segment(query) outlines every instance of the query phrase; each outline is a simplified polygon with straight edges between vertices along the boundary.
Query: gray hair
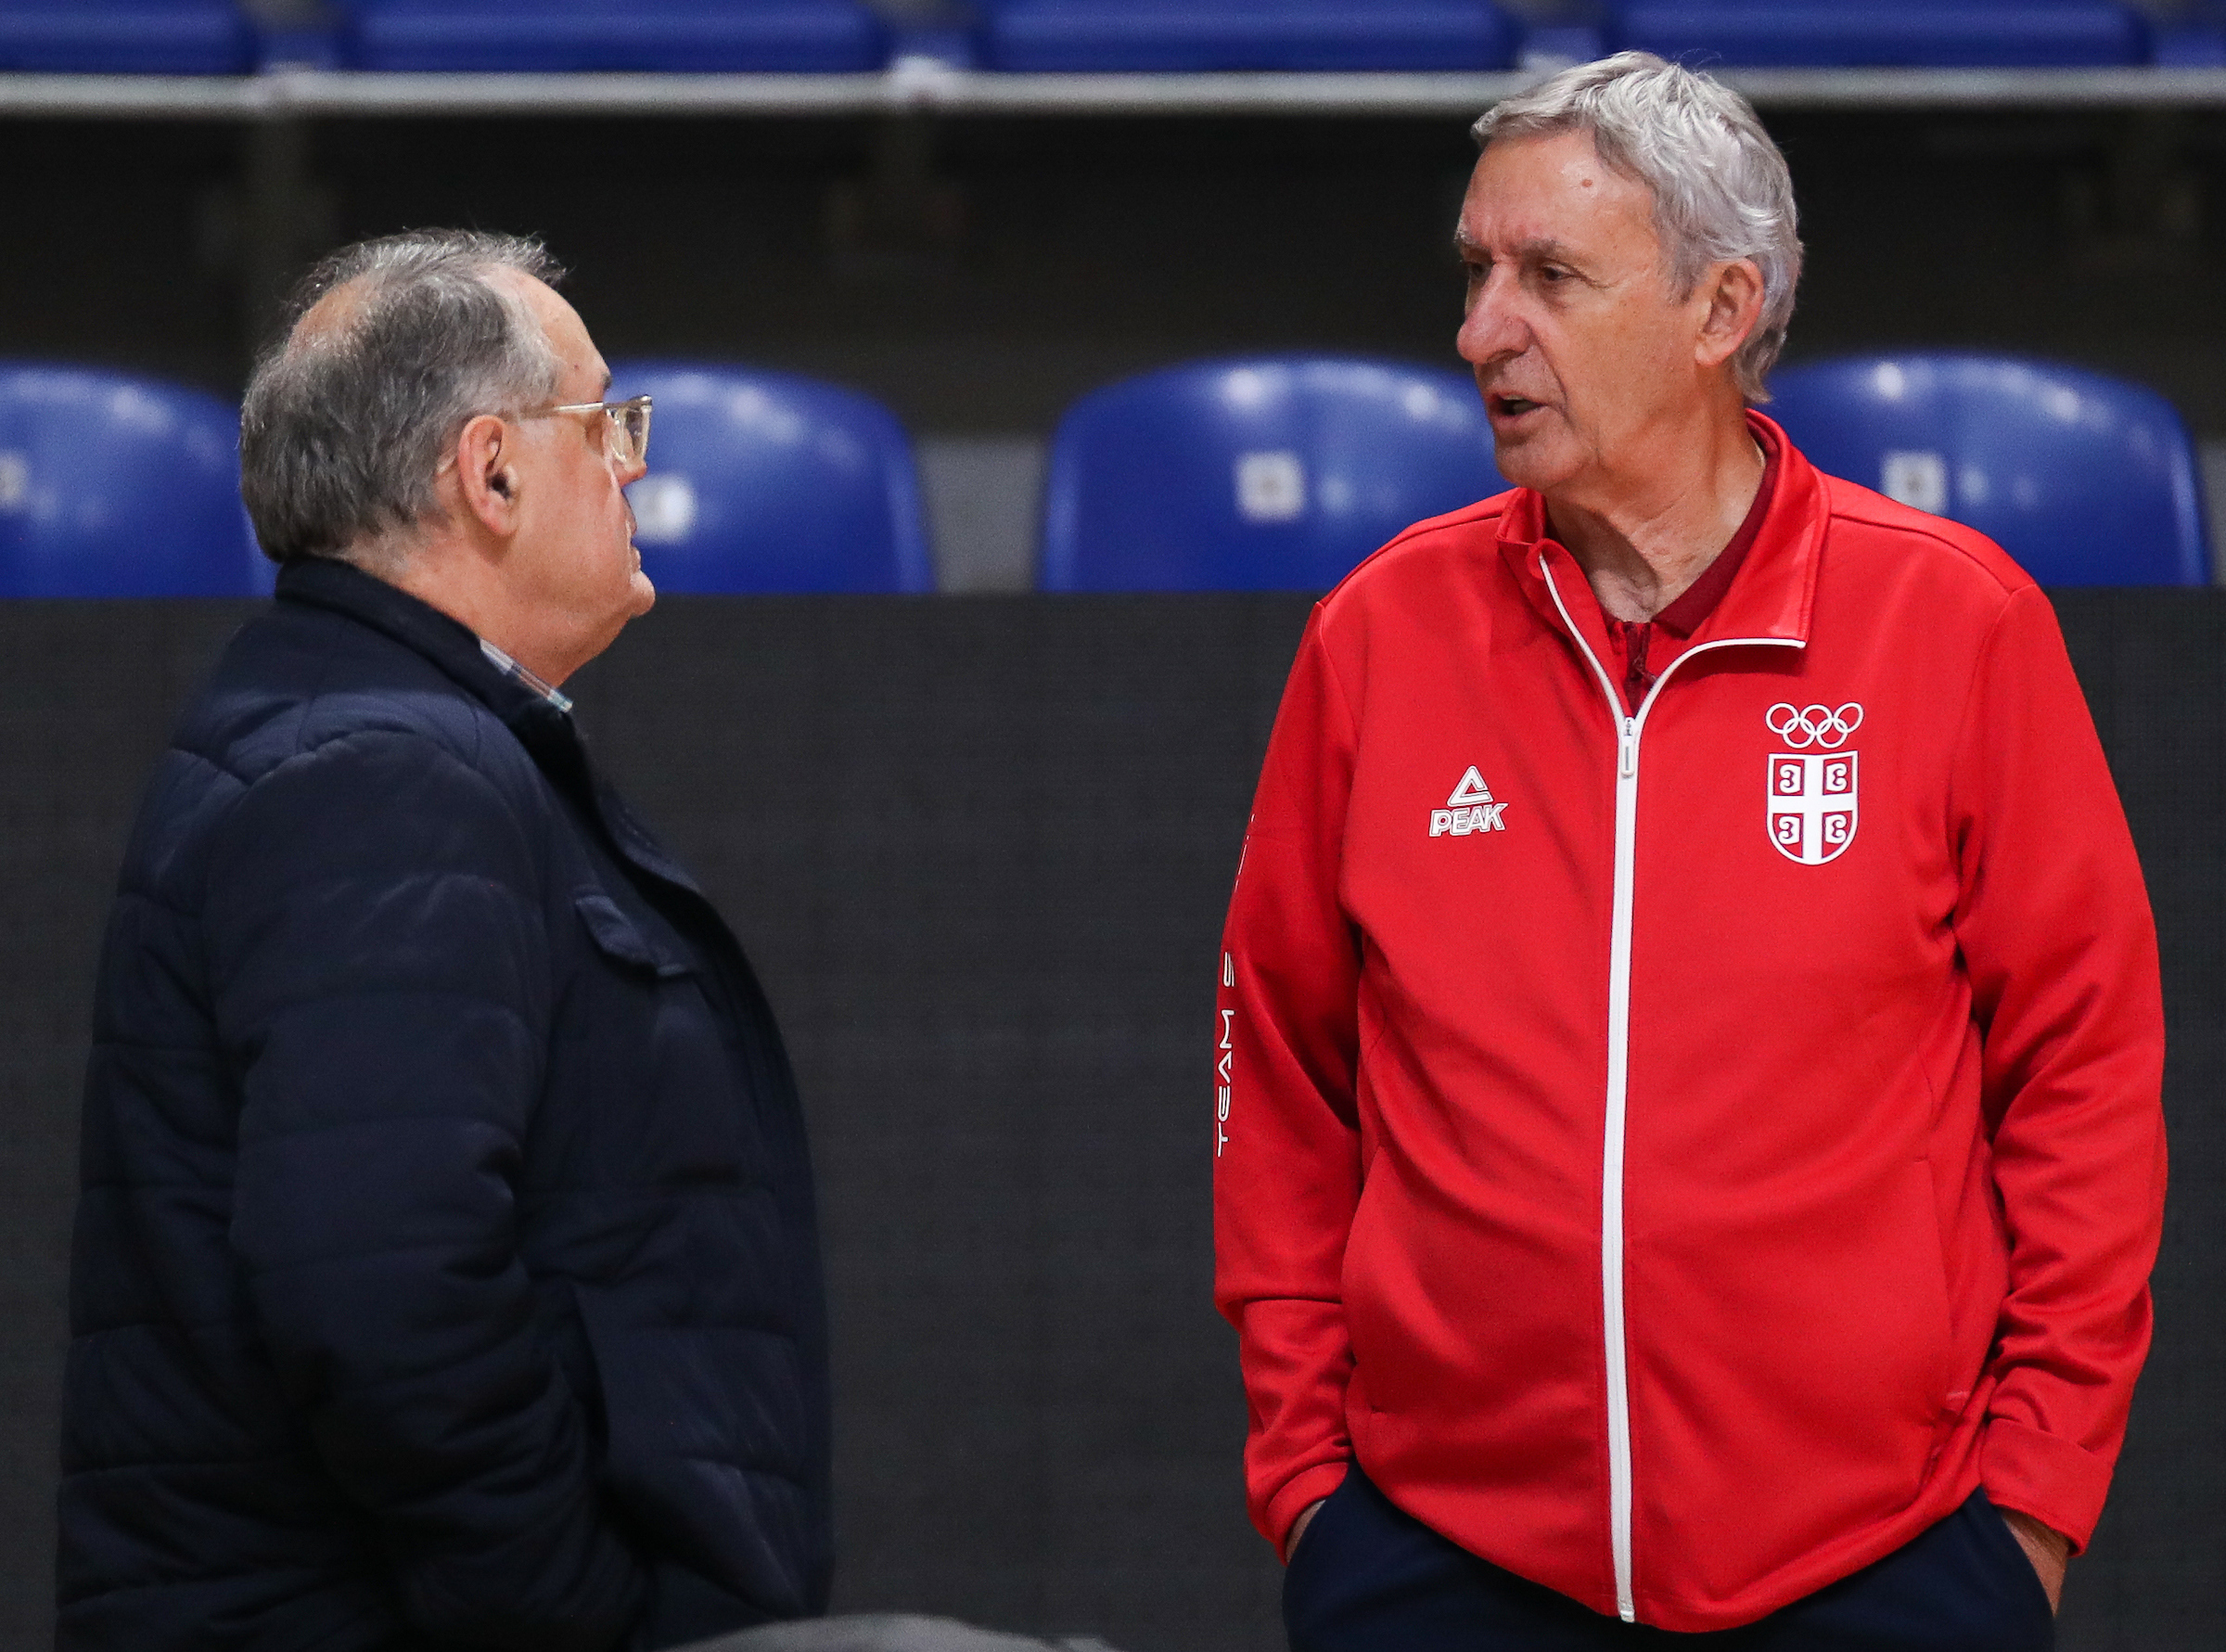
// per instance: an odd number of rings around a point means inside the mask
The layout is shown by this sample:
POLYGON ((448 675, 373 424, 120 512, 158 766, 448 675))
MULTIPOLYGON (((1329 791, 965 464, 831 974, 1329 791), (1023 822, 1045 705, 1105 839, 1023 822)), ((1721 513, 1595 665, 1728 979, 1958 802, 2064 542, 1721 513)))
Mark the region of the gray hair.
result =
POLYGON ((287 303, 282 329, 262 352, 245 395, 241 421, 241 492, 265 555, 280 564, 316 556, 389 566, 403 550, 393 542, 432 514, 440 462, 467 421, 482 414, 513 412, 553 396, 563 367, 531 306, 488 279, 499 268, 556 284, 563 271, 537 239, 469 231, 423 229, 365 241, 328 255, 305 275, 287 303), (320 300, 352 288, 349 305, 332 323, 303 335, 301 323, 320 300))
POLYGON ((1646 53, 1629 51, 1569 69, 1491 108, 1471 129, 1480 149, 1493 140, 1588 131, 1603 163, 1652 191, 1656 226, 1675 290, 1688 296, 1711 263, 1752 259, 1762 274, 1763 300, 1758 324, 1731 363, 1739 390, 1753 403, 1770 399, 1763 380, 1785 344, 1802 259, 1795 198, 1787 164, 1744 96, 1719 82, 1646 53))

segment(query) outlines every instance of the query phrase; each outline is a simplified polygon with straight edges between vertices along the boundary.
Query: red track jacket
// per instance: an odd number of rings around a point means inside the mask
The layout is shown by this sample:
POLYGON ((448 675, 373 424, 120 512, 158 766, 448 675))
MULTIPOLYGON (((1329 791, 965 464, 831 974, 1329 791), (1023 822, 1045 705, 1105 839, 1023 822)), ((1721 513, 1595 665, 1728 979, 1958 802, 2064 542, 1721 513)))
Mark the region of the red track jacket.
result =
POLYGON ((1253 1518, 1273 1543, 1358 1459, 1392 1501, 1474 1553, 1603 1611, 1682 1632, 1748 1622, 1888 1554, 1978 1487, 2084 1543, 2102 1505, 2151 1328, 2147 1277, 2160 1232, 2162 1019, 2153 922, 2121 809, 2050 607, 2030 580, 1985 537, 1818 472, 1788 443, 1762 532, 1724 598, 1633 716, 1607 679, 1602 618, 1572 557, 1545 536, 1542 497, 1520 490, 1409 529, 1318 605, 1300 647, 1265 762, 1226 931, 1217 1031, 1217 1300, 1237 1329, 1251 1412, 1247 1466, 1253 1518))

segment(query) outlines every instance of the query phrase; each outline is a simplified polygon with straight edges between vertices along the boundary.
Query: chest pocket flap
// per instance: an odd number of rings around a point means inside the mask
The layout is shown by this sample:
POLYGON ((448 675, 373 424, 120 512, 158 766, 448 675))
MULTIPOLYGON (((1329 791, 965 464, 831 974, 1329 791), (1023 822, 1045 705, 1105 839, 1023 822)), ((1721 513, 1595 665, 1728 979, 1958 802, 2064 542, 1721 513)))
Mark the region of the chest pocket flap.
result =
POLYGON ((607 895, 595 890, 576 892, 573 903, 598 951, 616 962, 665 979, 694 973, 691 962, 675 949, 646 933, 607 895))

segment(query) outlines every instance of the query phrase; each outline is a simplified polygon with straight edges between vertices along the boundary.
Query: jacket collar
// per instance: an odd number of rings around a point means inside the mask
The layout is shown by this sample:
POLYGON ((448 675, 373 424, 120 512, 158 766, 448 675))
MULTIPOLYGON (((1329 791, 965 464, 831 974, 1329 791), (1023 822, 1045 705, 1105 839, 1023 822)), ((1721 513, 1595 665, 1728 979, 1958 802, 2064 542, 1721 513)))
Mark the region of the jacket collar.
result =
MULTIPOLYGON (((1755 542, 1719 606, 1692 635, 1689 647, 1746 640, 1807 646, 1829 510, 1823 478, 1773 421, 1749 409, 1749 424, 1776 437, 1781 467, 1774 492, 1755 542)), ((1499 544, 1503 559, 1528 597, 1556 632, 1567 632, 1554 596, 1555 589, 1596 650, 1605 650, 1605 635, 1591 635, 1601 624, 1597 602, 1576 597, 1586 578, 1570 553, 1547 534, 1544 497, 1534 490, 1519 489, 1512 495, 1500 521, 1499 544)))
POLYGON ((592 765, 578 730, 569 715, 535 688, 496 664, 469 628, 407 592, 344 562, 317 557, 287 563, 278 571, 275 593, 277 600, 326 609, 363 623, 422 655, 505 723, 546 776, 598 822, 620 854, 642 871, 699 895, 695 879, 672 858, 592 765))
POLYGON ((553 719, 569 728, 569 720, 542 695, 495 664, 471 629, 416 596, 350 564, 327 557, 299 558, 281 567, 275 590, 278 600, 327 609, 359 621, 419 653, 486 706, 531 746, 529 731, 539 733, 553 719))

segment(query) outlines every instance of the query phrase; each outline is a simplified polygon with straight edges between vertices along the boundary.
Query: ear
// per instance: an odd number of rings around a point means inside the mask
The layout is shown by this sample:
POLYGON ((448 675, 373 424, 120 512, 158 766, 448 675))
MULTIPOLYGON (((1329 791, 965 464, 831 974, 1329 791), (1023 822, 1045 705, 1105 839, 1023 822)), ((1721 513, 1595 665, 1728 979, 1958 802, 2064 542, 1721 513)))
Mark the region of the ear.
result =
POLYGON ((1764 297, 1764 282, 1759 266, 1752 259, 1740 259, 1715 268, 1699 285, 1708 301, 1695 347, 1695 361, 1703 366, 1715 367, 1729 359, 1749 338, 1759 322, 1764 297))
POLYGON ((504 420, 492 415, 480 415, 467 421, 458 436, 454 455, 457 483, 463 510, 490 534, 505 541, 517 532, 519 519, 519 476, 514 435, 504 420))

